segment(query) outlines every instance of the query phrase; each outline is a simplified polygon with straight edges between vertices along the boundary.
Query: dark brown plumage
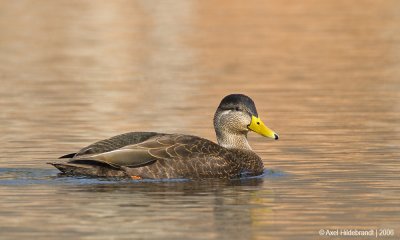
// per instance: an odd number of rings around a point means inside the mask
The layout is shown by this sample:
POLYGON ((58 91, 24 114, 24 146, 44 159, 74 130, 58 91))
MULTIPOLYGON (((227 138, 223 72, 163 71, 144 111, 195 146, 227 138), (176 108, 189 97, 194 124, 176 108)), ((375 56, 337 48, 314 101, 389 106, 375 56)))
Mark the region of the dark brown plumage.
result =
POLYGON ((245 95, 228 95, 221 103, 214 118, 214 123, 220 145, 199 137, 187 135, 154 133, 155 132, 134 132, 123 134, 91 144, 77 152, 60 157, 69 159, 65 162, 50 163, 66 175, 80 175, 96 177, 116 177, 140 179, 187 178, 191 179, 208 178, 237 178, 243 176, 251 176, 260 175, 263 171, 263 164, 259 156, 252 152, 247 142, 247 130, 235 137, 236 129, 240 128, 252 130, 252 116, 257 115, 253 101, 245 95), (222 133, 223 137, 218 135, 222 133))

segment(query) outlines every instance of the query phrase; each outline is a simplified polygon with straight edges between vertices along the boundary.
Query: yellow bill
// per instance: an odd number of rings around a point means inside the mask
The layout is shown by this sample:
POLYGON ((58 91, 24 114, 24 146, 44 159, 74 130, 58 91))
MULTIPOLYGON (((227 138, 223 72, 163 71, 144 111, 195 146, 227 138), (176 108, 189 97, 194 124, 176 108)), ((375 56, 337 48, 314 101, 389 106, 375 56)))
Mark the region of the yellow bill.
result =
POLYGON ((249 129, 263 136, 275 139, 276 140, 278 140, 279 136, 273 131, 266 126, 265 125, 261 120, 259 117, 252 116, 252 118, 251 122, 248 126, 249 129))

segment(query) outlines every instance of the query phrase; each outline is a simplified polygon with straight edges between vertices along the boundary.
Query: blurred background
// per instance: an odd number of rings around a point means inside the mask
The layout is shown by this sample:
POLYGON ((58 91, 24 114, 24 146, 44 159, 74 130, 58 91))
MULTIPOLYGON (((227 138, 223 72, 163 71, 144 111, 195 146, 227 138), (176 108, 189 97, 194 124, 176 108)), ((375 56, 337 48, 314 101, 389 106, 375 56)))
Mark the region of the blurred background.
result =
POLYGON ((18 1, 0 1, 0 195, 0 228, 5 239, 27 236, 68 238, 82 236, 86 239, 102 239, 162 236, 220 239, 236 237, 246 239, 317 238, 319 228, 394 228, 399 239, 400 207, 400 163, 400 3, 394 0, 326 1, 311 0, 225 1, 148 0, 86 1, 38 1, 22 0, 18 1), (53 179, 58 172, 45 163, 98 140, 128 131, 152 131, 198 135, 216 141, 211 119, 221 99, 229 93, 243 93, 253 98, 261 117, 267 125, 280 134, 280 141, 270 141, 254 134, 249 135, 251 147, 263 158, 266 167, 283 174, 248 185, 242 183, 193 185, 187 183, 138 185, 126 183, 123 188, 108 187, 92 190, 105 183, 75 182, 71 179, 53 179), (128 209, 144 202, 155 203, 140 208, 128 209), (154 189, 174 195, 154 195, 154 189), (134 220, 126 216, 139 211, 134 220), (151 229, 147 221, 154 221, 151 229))

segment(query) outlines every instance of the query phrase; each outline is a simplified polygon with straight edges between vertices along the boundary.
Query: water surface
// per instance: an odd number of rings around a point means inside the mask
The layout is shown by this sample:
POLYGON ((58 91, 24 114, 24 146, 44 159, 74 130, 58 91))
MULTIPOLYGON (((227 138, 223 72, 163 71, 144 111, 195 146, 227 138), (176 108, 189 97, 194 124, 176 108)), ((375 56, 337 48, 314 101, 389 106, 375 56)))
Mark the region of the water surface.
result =
POLYGON ((34 238, 39 239, 230 239, 335 239, 319 235, 319 229, 392 229, 395 233, 394 239, 400 238, 400 7, 399 1, 259 1, 250 3, 237 1, 158 1, 111 1, 13 1, 1 2, 0 14, 0 239, 34 238), (120 181, 97 179, 57 177, 58 171, 45 163, 98 140, 128 131, 153 131, 192 134, 215 140, 212 118, 222 96, 239 92, 251 96, 256 103, 259 114, 265 123, 280 134, 280 141, 272 141, 253 134, 249 134, 250 144, 263 160, 267 170, 262 177, 230 181, 213 180, 201 181, 120 181))

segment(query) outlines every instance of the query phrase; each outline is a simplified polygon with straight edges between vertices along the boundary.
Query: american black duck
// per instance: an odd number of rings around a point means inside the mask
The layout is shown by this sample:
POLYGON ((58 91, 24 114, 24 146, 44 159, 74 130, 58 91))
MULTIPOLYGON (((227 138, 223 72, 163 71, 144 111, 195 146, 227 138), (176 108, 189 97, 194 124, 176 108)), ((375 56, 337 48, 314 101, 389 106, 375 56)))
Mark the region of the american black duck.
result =
POLYGON ((263 136, 278 140, 278 135, 263 124, 258 115, 255 105, 251 98, 242 94, 232 94, 225 97, 219 105, 214 116, 214 123, 218 144, 206 139, 195 136, 176 134, 169 134, 150 132, 132 132, 119 135, 93 143, 77 152, 59 157, 67 161, 48 163, 58 168, 63 174, 99 177, 118 177, 139 179, 186 178, 190 179, 209 178, 237 178, 243 176, 254 176, 262 174, 264 166, 262 161, 258 155, 252 151, 247 139, 247 132, 253 131, 263 136))

